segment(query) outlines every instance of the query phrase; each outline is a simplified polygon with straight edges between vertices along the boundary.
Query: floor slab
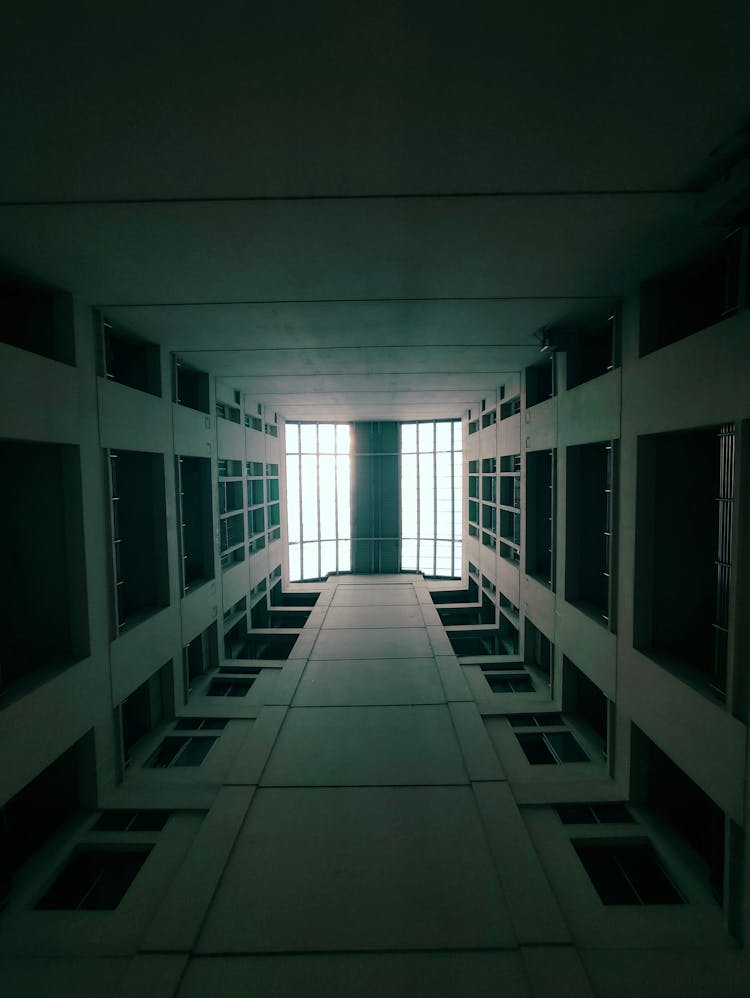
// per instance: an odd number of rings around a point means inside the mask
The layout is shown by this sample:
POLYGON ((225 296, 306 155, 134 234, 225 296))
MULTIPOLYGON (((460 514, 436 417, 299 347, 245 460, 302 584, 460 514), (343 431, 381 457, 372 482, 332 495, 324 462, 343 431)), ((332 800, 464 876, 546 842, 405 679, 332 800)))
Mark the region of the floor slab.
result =
POLYGON ((381 584, 355 585, 339 584, 331 604, 336 607, 355 606, 396 605, 417 604, 417 597, 412 584, 397 584, 387 585, 381 584))
POLYGON ((419 995, 440 998, 530 998, 520 954, 516 951, 494 952, 311 954, 266 956, 203 957, 191 960, 176 998, 243 998, 277 998, 281 995, 293 995, 297 998, 415 998, 419 995))
POLYGON ((470 787, 258 789, 196 946, 199 954, 318 951, 481 948, 514 946, 515 940, 470 787))
POLYGON ((327 613, 324 624, 325 628, 402 627, 425 627, 421 610, 418 603, 412 605, 385 606, 381 605, 355 606, 333 606, 327 613))
POLYGON ((377 659, 346 661, 342 660, 313 660, 307 665, 293 702, 293 706, 378 705, 440 703, 446 701, 435 660, 431 658, 418 659, 377 659))
POLYGON ((400 627, 392 630, 363 628, 321 630, 311 656, 312 659, 339 659, 406 658, 412 657, 424 658, 433 656, 425 627, 415 628, 400 627))
POLYGON ((265 786, 342 786, 456 784, 467 782, 468 778, 448 708, 444 705, 416 706, 311 707, 293 708, 288 712, 260 782, 265 786))

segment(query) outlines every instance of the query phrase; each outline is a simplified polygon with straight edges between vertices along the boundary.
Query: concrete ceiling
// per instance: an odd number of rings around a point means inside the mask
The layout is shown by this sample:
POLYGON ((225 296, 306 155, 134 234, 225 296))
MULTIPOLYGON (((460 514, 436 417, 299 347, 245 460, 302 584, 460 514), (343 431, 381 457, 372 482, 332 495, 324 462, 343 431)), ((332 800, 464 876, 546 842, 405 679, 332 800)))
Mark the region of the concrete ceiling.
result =
POLYGON ((19 4, 5 15, 1 74, 6 99, 0 108, 0 254, 9 268, 70 290, 131 330, 160 342, 291 418, 404 418, 458 414, 539 354, 534 332, 543 325, 602 308, 643 279, 698 247, 706 235, 694 218, 701 191, 742 142, 750 92, 750 5, 738 2, 699 7, 682 3, 504 5, 499 3, 244 3, 133 6, 115 13, 104 4, 19 4))

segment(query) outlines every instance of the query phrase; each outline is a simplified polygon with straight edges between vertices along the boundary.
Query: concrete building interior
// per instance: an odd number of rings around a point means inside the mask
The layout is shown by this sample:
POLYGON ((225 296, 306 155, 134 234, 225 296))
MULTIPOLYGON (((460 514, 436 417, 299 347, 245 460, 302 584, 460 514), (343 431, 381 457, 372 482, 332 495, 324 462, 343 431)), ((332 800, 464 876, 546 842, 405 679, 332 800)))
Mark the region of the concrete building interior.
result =
POLYGON ((285 996, 472 998, 737 998, 750 994, 749 739, 750 692, 750 9, 746 3, 557 4, 289 3, 12 5, 3 13, 0 196, 0 993, 5 998, 227 998, 285 996))

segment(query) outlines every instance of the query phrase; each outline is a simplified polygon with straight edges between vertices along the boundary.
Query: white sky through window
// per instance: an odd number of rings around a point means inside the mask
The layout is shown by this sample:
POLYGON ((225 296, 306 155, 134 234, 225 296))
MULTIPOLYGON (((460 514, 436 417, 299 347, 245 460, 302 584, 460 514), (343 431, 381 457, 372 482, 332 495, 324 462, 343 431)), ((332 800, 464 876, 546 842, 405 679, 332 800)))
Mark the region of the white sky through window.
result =
POLYGON ((401 425, 401 570, 406 571, 419 571, 428 576, 460 577, 462 568, 462 432, 461 421, 405 423, 401 425))
POLYGON ((350 463, 350 429, 348 424, 287 423, 285 429, 286 451, 287 524, 289 543, 289 580, 294 581, 323 578, 330 572, 344 572, 351 570, 350 463))

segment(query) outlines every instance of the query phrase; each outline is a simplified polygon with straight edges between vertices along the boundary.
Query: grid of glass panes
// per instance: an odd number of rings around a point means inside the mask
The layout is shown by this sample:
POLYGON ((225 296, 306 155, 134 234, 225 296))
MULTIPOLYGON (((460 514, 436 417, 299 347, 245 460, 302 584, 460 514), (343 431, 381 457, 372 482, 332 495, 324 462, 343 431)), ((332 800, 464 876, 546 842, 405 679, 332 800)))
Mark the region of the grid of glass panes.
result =
POLYGON ((460 577, 462 552, 462 429, 460 420, 402 423, 401 428, 401 570, 406 571, 419 571, 428 576, 460 577))
POLYGON ((287 423, 285 428, 286 450, 287 526, 289 545, 289 581, 299 581, 323 578, 330 572, 351 571, 350 462, 350 429, 348 424, 302 423, 287 423))

